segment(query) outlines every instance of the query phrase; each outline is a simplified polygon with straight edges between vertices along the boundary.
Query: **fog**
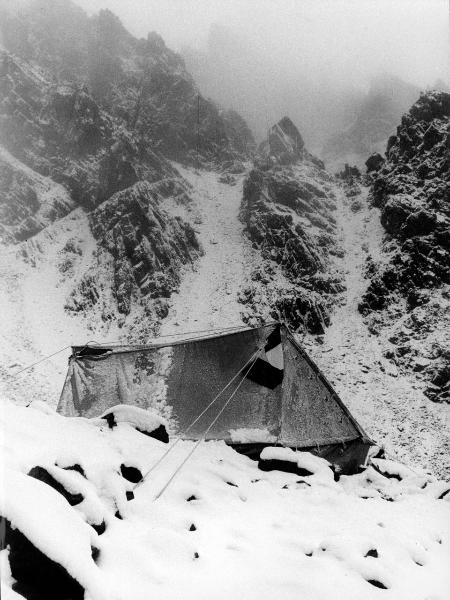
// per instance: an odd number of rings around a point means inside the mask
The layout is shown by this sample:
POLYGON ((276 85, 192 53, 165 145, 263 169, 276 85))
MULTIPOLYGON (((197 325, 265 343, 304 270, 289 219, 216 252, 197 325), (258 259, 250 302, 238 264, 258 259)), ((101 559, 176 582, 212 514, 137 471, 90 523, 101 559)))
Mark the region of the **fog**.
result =
POLYGON ((259 138, 274 120, 287 113, 296 120, 309 143, 316 146, 330 133, 338 130, 352 120, 359 98, 366 93, 372 79, 383 73, 394 75, 421 88, 433 86, 438 79, 449 82, 449 5, 447 0, 76 0, 89 14, 107 7, 120 17, 125 26, 136 36, 143 37, 153 30, 161 34, 169 47, 182 53, 202 92, 227 108, 233 108, 242 113, 259 138))

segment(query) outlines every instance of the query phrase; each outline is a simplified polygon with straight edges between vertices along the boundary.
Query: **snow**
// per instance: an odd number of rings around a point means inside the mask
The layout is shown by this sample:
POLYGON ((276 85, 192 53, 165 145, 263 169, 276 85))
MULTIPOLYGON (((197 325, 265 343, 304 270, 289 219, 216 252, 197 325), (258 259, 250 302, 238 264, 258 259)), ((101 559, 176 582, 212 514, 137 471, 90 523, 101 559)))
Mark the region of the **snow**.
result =
POLYGON ((297 459, 296 452, 289 448, 279 447, 268 447, 263 449, 260 456, 261 460, 277 460, 291 462, 297 463, 297 459))
POLYGON ((233 443, 250 443, 248 442, 272 443, 276 441, 276 436, 272 435, 267 429, 243 428, 239 428, 241 429, 230 430, 230 438, 233 443))
POLYGON ((106 410, 98 419, 102 419, 109 414, 114 415, 114 419, 116 423, 127 423, 136 427, 142 431, 150 433, 162 425, 167 428, 167 422, 157 414, 150 410, 145 410, 138 407, 123 404, 114 406, 106 410))
MULTIPOLYGON (((292 474, 260 471, 254 461, 233 451, 222 442, 203 442, 158 501, 153 499, 191 449, 193 442, 181 441, 142 485, 135 489, 135 499, 127 503, 124 497, 131 484, 120 476, 119 465, 123 463, 147 470, 162 456, 167 446, 121 423, 112 430, 80 418, 68 418, 1 401, 0 410, 4 440, 3 462, 9 473, 3 507, 34 541, 87 587, 90 600, 105 598, 138 600, 156 597, 162 600, 241 597, 250 600, 270 598, 322 600, 337 597, 353 600, 378 598, 380 594, 396 600, 446 600, 449 591, 447 566, 450 559, 450 502, 436 499, 436 486, 442 484, 428 474, 425 488, 423 476, 400 481, 386 478, 371 467, 361 475, 343 476, 335 483, 325 460, 303 453, 292 452, 303 465, 313 467, 315 475, 302 479, 292 474), (73 463, 83 466, 87 479, 75 472, 66 471, 65 487, 79 487, 92 504, 94 497, 106 523, 106 532, 98 537, 85 522, 86 500, 73 508, 49 486, 23 475, 37 463, 56 472, 73 463), (100 549, 97 566, 91 559, 90 544, 100 549), (389 589, 382 591, 367 581, 379 581, 389 589), (118 507, 123 520, 113 517, 118 507), (376 549, 377 557, 367 554, 376 549)), ((2 584, 11 599, 10 580, 7 575, 2 584)), ((378 468, 394 469, 392 463, 377 461, 378 468)), ((284 450, 279 448, 265 450, 271 456, 284 450)))
POLYGON ((376 442, 384 446, 389 455, 416 469, 420 467, 442 476, 450 476, 450 405, 432 403, 426 398, 414 382, 398 373, 397 369, 383 355, 386 346, 383 338, 370 333, 357 309, 362 294, 369 284, 364 277, 365 257, 370 256, 378 262, 389 259, 386 253, 382 253, 383 231, 380 221, 378 208, 369 208, 366 201, 368 190, 363 187, 362 198, 363 209, 353 213, 342 191, 337 189, 338 209, 335 215, 342 233, 342 241, 345 252, 343 262, 347 287, 342 305, 337 306, 332 316, 331 326, 325 332, 323 343, 319 345, 307 338, 301 340, 361 425, 376 442))
POLYGON ((69 314, 64 307, 75 285, 86 272, 95 272, 100 288, 104 290, 103 302, 113 306, 113 301, 108 296, 108 281, 110 265, 101 257, 96 257, 96 242, 90 231, 87 215, 79 208, 52 224, 29 240, 14 246, 0 248, 0 304, 2 308, 0 319, 0 391, 19 403, 25 403, 36 400, 56 405, 64 382, 71 345, 76 345, 96 338, 104 343, 120 337, 116 319, 106 323, 101 317, 101 311, 74 315, 69 314), (19 374, 20 370, 62 349, 60 353, 34 367, 19 374), (68 242, 79 251, 66 253, 65 248, 68 242), (62 270, 62 265, 69 256, 71 265, 67 271, 62 270))
MULTIPOLYGON (((96 246, 83 211, 77 209, 30 240, 1 252, 1 283, 0 381, 2 389, 16 404, 0 401, 1 457, 9 474, 6 506, 39 545, 66 564, 69 571, 87 587, 89 599, 118 598, 125 600, 244 597, 248 600, 270 598, 378 598, 381 593, 396 600, 443 600, 448 597, 447 567, 450 556, 450 485, 429 475, 450 472, 448 461, 449 406, 431 404, 410 381, 396 372, 383 356, 383 340, 369 333, 356 307, 367 283, 362 274, 367 254, 381 260, 382 231, 377 210, 366 208, 354 214, 336 186, 339 208, 336 214, 345 250, 346 285, 345 301, 337 309, 321 346, 307 338, 302 340, 367 432, 408 467, 391 460, 375 460, 366 472, 335 482, 325 460, 280 448, 266 449, 264 457, 282 456, 315 474, 300 481, 298 475, 259 471, 256 463, 218 442, 203 443, 160 498, 153 500, 193 447, 182 440, 135 492, 135 500, 127 503, 125 495, 133 486, 120 475, 121 463, 148 472, 168 447, 129 426, 130 413, 111 430, 97 420, 67 419, 52 411, 63 383, 69 349, 15 378, 18 370, 66 345, 95 338, 103 342, 119 338, 118 329, 101 321, 100 312, 71 318, 63 308, 74 281, 91 268, 101 280, 106 305, 111 264, 95 254, 96 246), (39 463, 69 490, 83 494, 84 501, 75 507, 63 506, 52 490, 41 493, 43 485, 23 475, 39 463), (73 542, 78 556, 54 533, 58 548, 51 548, 50 531, 41 531, 32 501, 35 494, 38 509, 45 497, 55 509, 55 518, 70 539, 75 522, 78 528, 73 542), (74 239, 80 250, 67 274, 60 270, 64 244, 74 239), (87 524, 105 520, 107 531, 97 539, 87 524), (99 566, 94 566, 88 547, 93 539, 100 550, 99 566), (64 469, 75 464, 81 465, 87 477, 64 469), (389 590, 376 589, 367 580, 380 581, 389 590), (397 474, 401 479, 384 477, 382 473, 397 474), (365 555, 375 548, 379 557, 365 555), (118 509, 124 520, 114 517, 118 509)), ((162 323, 162 335, 242 325, 238 292, 258 260, 238 218, 242 189, 242 176, 233 187, 219 181, 219 174, 176 167, 192 187, 194 222, 205 253, 192 270, 186 270, 179 292, 173 295, 169 317, 162 323)), ((3 568, 7 553, 2 551, 2 595, 14 599, 7 570, 3 568)), ((235 442, 248 440, 248 429, 229 432, 235 442)), ((269 432, 260 431, 262 441, 275 443, 269 432)), ((184 214, 185 209, 179 204, 170 209, 184 214)))
POLYGON ((9 165, 12 169, 25 177, 27 181, 30 181, 36 194, 37 201, 39 205, 37 212, 33 215, 37 222, 43 227, 51 223, 55 218, 54 213, 66 214, 72 210, 75 204, 66 188, 62 185, 57 183, 50 178, 41 175, 27 166, 16 158, 0 144, 0 161, 9 165))
POLYGON ((326 479, 332 476, 332 472, 330 469, 330 464, 327 460, 307 452, 295 451, 290 448, 276 447, 265 447, 260 456, 261 460, 276 460, 296 463, 299 468, 305 469, 314 474, 324 475, 326 479))
POLYGON ((12 526, 18 529, 37 547, 52 560, 63 566, 83 587, 100 598, 106 598, 106 588, 102 591, 104 583, 100 581, 98 570, 91 556, 91 546, 95 546, 98 537, 93 529, 83 522, 78 513, 74 511, 63 497, 49 486, 33 478, 16 471, 5 469, 2 478, 5 493, 0 496, 0 514, 9 520, 12 526))
POLYGON ((243 225, 239 219, 239 210, 242 197, 242 187, 244 176, 237 176, 236 186, 219 182, 220 174, 213 172, 189 169, 176 164, 176 168, 192 187, 190 193, 196 210, 194 227, 204 250, 204 256, 199 259, 193 270, 187 271, 178 292, 172 296, 172 305, 168 316, 162 324, 161 335, 192 331, 243 325, 241 314, 242 306, 236 301, 243 282, 251 269, 249 265, 257 259, 249 241, 243 234, 243 225))

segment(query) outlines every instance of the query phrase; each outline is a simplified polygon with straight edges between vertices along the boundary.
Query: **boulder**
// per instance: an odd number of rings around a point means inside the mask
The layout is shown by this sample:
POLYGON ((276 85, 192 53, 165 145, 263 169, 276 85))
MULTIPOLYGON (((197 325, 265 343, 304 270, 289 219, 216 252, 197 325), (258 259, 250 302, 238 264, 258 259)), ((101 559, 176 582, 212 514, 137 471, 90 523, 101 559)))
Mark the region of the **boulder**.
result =
POLYGON ((381 223, 388 233, 395 234, 399 233, 407 218, 413 211, 412 201, 409 197, 399 196, 389 198, 382 210, 381 217, 381 223))
POLYGON ((435 230, 437 222, 436 214, 434 214, 430 211, 425 209, 421 209, 408 215, 400 229, 402 234, 408 237, 427 235, 431 233, 435 230))
POLYGON ((378 171, 381 167, 384 164, 385 160, 379 153, 373 153, 367 160, 365 163, 368 172, 378 171))
POLYGON ((40 550, 34 546, 30 540, 18 529, 13 527, 9 521, 5 521, 6 525, 5 532, 5 543, 9 548, 8 558, 12 577, 16 580, 13 586, 13 590, 30 600, 60 600, 64 598, 72 600, 84 600, 84 589, 66 570, 63 566, 52 560, 40 550))
POLYGON ((28 475, 43 482, 51 487, 61 494, 67 501, 71 506, 75 506, 81 503, 84 499, 83 495, 79 493, 73 493, 66 489, 59 481, 44 468, 40 466, 35 466, 29 471, 28 475))

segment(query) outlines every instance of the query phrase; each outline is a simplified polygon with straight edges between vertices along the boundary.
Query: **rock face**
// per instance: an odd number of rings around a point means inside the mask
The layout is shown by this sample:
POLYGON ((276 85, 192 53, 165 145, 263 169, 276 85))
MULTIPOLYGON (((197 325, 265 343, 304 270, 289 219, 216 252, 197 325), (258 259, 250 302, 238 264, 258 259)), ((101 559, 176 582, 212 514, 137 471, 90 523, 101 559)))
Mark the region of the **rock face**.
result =
POLYGON ((365 163, 366 169, 367 167, 367 172, 371 173, 370 172, 379 170, 380 168, 383 164, 385 159, 382 157, 380 153, 373 153, 367 160, 365 163))
POLYGON ((245 182, 241 207, 241 218, 245 225, 245 230, 255 248, 259 248, 263 260, 260 269, 254 271, 251 277, 252 283, 244 289, 241 295, 242 302, 251 308, 250 315, 266 315, 287 321, 293 329, 320 334, 329 322, 329 308, 332 296, 343 290, 340 277, 332 262, 332 256, 340 253, 336 240, 336 224, 332 213, 336 206, 331 184, 331 177, 324 171, 322 163, 306 151, 300 134, 289 118, 285 117, 270 129, 268 138, 260 147, 260 156, 245 182))
MULTIPOLYGON (((12 53, 28 63, 39 66, 52 76, 52 88, 55 93, 51 110, 72 123, 80 151, 94 150, 117 124, 132 133, 134 137, 140 136, 147 146, 175 159, 196 162, 218 162, 244 154, 253 143, 248 131, 243 138, 236 126, 236 115, 222 112, 212 103, 201 97, 180 56, 168 49, 160 36, 151 32, 146 39, 137 39, 128 33, 116 16, 108 10, 103 10, 91 18, 68 0, 38 0, 18 16, 2 14, 2 33, 5 47, 12 53), (58 83, 71 83, 70 88, 55 89, 54 77, 58 83), (107 109, 108 115, 102 114, 99 108, 107 109)), ((26 96, 18 108, 24 118, 31 117, 26 96)), ((16 86, 16 95, 11 99, 19 101, 24 86, 16 86)), ((41 124, 47 129, 47 121, 52 119, 45 114, 41 124)))
MULTIPOLYGON (((180 271, 182 266, 194 261, 200 253, 200 248, 194 232, 190 225, 179 218, 172 218, 162 207, 164 194, 168 195, 185 191, 177 183, 172 181, 169 186, 166 182, 153 184, 146 182, 140 182, 114 195, 91 213, 90 220, 93 233, 101 249, 109 252, 114 257, 114 291, 119 312, 129 315, 132 300, 144 296, 156 299, 168 298, 177 287, 180 281, 180 271)), ((159 303, 160 316, 164 316, 163 304, 159 303)))
MULTIPOLYGON (((223 170, 226 176, 243 171, 243 164, 254 147, 252 135, 242 118, 233 111, 223 111, 200 95, 181 58, 169 49, 157 34, 151 32, 146 39, 135 39, 109 10, 104 10, 91 18, 68 0, 35 0, 17 13, 1 9, 0 26, 4 48, 0 53, 0 183, 2 189, 0 204, 0 241, 9 245, 28 241, 78 208, 85 212, 96 244, 91 257, 81 255, 82 270, 66 300, 66 310, 79 314, 101 306, 99 314, 104 321, 130 314, 132 303, 140 304, 148 323, 155 323, 167 313, 167 299, 179 284, 181 268, 194 262, 201 251, 193 229, 179 216, 172 217, 166 206, 189 207, 190 187, 170 161, 223 170), (111 297, 116 307, 107 306, 111 297)), ((74 252, 70 246, 61 261, 62 273, 69 275, 74 252)))
POLYGON ((282 161, 284 156, 288 162, 293 157, 301 158, 304 147, 303 140, 298 130, 289 117, 285 116, 276 124, 270 128, 267 139, 262 142, 259 149, 260 153, 276 157, 282 161))
POLYGON ((381 265, 368 265, 371 283, 360 305, 360 311, 367 315, 371 314, 372 326, 382 328, 385 315, 396 311, 399 304, 404 302, 409 315, 400 325, 399 315, 393 317, 399 328, 390 337, 394 347, 391 355, 398 363, 431 383, 427 393, 434 399, 449 401, 449 359, 448 332, 450 325, 450 310, 448 288, 450 281, 450 94, 442 92, 429 92, 420 98, 403 117, 396 134, 389 139, 386 152, 386 161, 381 168, 372 172, 371 196, 373 203, 381 209, 381 222, 388 235, 385 245, 386 258, 381 265))

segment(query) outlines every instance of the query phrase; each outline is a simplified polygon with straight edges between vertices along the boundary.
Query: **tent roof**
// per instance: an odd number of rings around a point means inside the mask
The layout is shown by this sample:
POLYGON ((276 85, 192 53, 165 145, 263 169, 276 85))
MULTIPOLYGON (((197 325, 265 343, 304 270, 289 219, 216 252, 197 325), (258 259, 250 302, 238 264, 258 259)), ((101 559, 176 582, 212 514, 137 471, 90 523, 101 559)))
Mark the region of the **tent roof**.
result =
POLYGON ((238 326, 234 327, 188 332, 182 332, 159 337, 145 344, 125 344, 122 342, 101 343, 90 341, 83 345, 75 345, 71 346, 73 355, 81 356, 90 354, 91 351, 99 350, 98 354, 102 354, 106 351, 116 354, 123 352, 132 352, 149 350, 157 348, 164 348, 183 344, 199 342, 209 339, 221 338, 243 332, 269 328, 273 329, 281 324, 275 320, 257 327, 238 326))

